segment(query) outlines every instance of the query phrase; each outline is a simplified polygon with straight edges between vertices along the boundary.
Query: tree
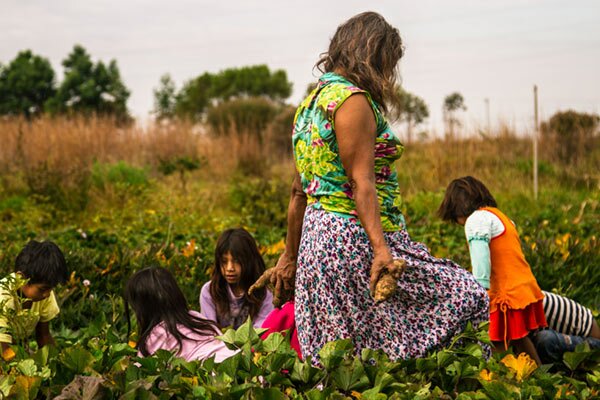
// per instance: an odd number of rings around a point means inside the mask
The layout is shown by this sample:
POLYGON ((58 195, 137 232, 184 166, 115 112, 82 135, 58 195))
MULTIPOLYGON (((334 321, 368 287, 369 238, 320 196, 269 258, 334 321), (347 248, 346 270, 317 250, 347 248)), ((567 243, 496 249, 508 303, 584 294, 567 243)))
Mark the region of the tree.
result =
POLYGON ((459 92, 455 92, 445 97, 443 107, 444 116, 449 128, 449 133, 450 137, 454 137, 454 130, 455 126, 460 126, 460 122, 456 116, 456 112, 460 110, 467 110, 466 106, 464 103, 464 98, 459 92))
POLYGON ((183 87, 176 97, 175 106, 175 115, 181 118, 190 119, 194 121, 201 121, 204 115, 205 110, 210 103, 212 94, 213 79, 214 79, 213 75, 209 73, 205 73, 185 83, 183 87))
POLYGON ((256 65, 247 67, 226 69, 215 75, 212 90, 212 98, 222 100, 227 100, 237 97, 258 97, 263 96, 275 101, 282 101, 291 95, 291 89, 292 85, 287 80, 287 76, 286 72, 282 70, 278 70, 271 73, 269 69, 266 65, 256 65))
POLYGON ((16 58, 4 67, 0 66, 0 115, 22 115, 28 118, 35 116, 43 112, 45 102, 55 94, 55 73, 49 61, 45 58, 35 55, 28 49, 17 54, 16 58))
POLYGON ((396 113, 395 117, 399 120, 407 124, 407 142, 412 143, 412 131, 414 127, 424 122, 429 116, 429 111, 427 106, 423 99, 406 91, 400 87, 398 87, 398 92, 396 109, 396 113))
POLYGON ((554 152, 560 161, 567 163, 574 163, 578 162, 581 156, 593 149, 592 140, 598 133, 598 127, 600 123, 600 117, 596 114, 590 114, 577 112, 572 110, 556 112, 549 120, 541 124, 540 129, 542 134, 545 139, 549 139, 554 146, 554 152))
POLYGON ((154 107, 153 112, 158 120, 173 118, 175 113, 176 97, 176 87, 170 75, 165 73, 160 79, 160 86, 153 91, 154 97, 154 107))
POLYGON ((292 84, 288 81, 286 72, 282 70, 271 72, 265 64, 247 67, 226 69, 216 74, 205 73, 186 83, 176 97, 175 112, 177 116, 200 121, 204 119, 208 106, 216 106, 220 103, 236 99, 261 97, 275 103, 280 103, 291 95, 292 84))
POLYGON ((61 113, 91 115, 93 114, 113 116, 122 121, 129 119, 126 103, 130 93, 123 83, 115 60, 111 60, 107 67, 103 62, 93 63, 90 56, 82 46, 77 44, 62 64, 65 70, 64 79, 60 85, 56 94, 47 104, 48 110, 53 113, 61 113))

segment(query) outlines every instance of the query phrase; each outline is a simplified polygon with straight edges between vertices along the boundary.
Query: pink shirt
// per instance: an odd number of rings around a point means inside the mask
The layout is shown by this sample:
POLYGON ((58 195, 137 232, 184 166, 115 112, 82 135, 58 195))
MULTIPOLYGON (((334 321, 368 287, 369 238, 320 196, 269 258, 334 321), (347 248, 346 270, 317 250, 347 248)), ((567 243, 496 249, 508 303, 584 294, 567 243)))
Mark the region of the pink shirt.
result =
MULTIPOLYGON (((240 312, 244 304, 244 296, 236 296, 227 284, 227 288, 230 305, 230 313, 229 317, 217 314, 217 308, 210 293, 210 289, 211 281, 207 281, 202 287, 200 297, 200 308, 203 315, 208 319, 213 321, 222 327, 232 326, 236 329, 243 324, 246 320, 240 320, 236 322, 236 318, 240 312)), ((253 320, 253 327, 257 328, 260 327, 269 314, 273 309, 273 297, 271 292, 267 289, 265 298, 257 315, 253 320)))
MULTIPOLYGON (((181 326, 179 330, 185 336, 190 339, 183 339, 181 348, 177 356, 183 358, 187 361, 202 360, 215 356, 215 361, 220 362, 229 357, 237 353, 237 351, 228 349, 224 343, 212 335, 201 335, 190 330, 189 328, 181 326)), ((177 340, 166 330, 163 322, 155 326, 148 337, 146 344, 149 353, 153 354, 160 349, 171 351, 176 351, 178 347, 177 340)), ((192 315, 206 319, 203 315, 195 311, 189 311, 192 315)), ((138 352, 138 357, 143 355, 138 352)), ((217 335, 221 335, 220 330, 217 335)))
POLYGON ((262 335, 262 339, 266 339, 271 333, 287 331, 290 336, 291 334, 290 341, 291 348, 296 351, 301 360, 302 356, 296 329, 295 319, 294 300, 286 302, 280 309, 276 308, 270 313, 262 324, 262 328, 267 328, 268 330, 262 335))

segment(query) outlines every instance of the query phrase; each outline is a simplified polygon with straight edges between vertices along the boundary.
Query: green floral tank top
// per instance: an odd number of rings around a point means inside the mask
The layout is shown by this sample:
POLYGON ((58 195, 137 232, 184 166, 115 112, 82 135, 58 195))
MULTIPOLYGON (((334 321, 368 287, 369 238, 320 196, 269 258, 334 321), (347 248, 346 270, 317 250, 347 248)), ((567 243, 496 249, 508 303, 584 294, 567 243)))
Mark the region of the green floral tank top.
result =
POLYGON ((402 156, 403 146, 392 131, 380 108, 367 92, 357 87, 340 75, 330 72, 322 75, 316 87, 303 101, 296 112, 293 133, 293 147, 296 166, 301 178, 303 189, 308 198, 308 206, 322 209, 353 220, 359 223, 357 216, 356 207, 348 177, 340 159, 334 126, 334 115, 338 108, 352 95, 358 93, 364 94, 371 104, 376 118, 377 134, 374 150, 376 187, 379 203, 382 223, 384 231, 396 231, 404 228, 404 219, 400 210, 401 198, 393 163, 402 156))

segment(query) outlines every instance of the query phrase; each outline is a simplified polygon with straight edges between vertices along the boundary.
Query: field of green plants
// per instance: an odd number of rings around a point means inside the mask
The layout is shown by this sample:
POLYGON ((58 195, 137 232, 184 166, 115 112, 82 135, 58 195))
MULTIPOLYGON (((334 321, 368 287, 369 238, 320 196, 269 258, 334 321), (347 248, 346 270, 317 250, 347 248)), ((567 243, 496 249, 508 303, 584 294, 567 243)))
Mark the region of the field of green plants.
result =
MULTIPOLYGON (((221 230, 242 225, 256 237, 268 265, 273 265, 284 245, 286 212, 293 165, 289 160, 262 153, 250 154, 242 139, 223 150, 220 142, 207 144, 189 133, 173 133, 173 142, 194 149, 193 154, 171 152, 172 170, 165 169, 165 159, 162 146, 138 143, 146 158, 128 158, 126 149, 114 147, 117 157, 105 157, 97 145, 95 156, 86 157, 77 149, 60 153, 62 158, 34 164, 35 155, 26 153, 12 165, 0 156, 0 276, 12 271, 15 256, 29 239, 50 239, 63 249, 71 272, 70 280, 55 291, 62 311, 51 327, 58 347, 38 349, 34 341, 14 345, 15 358, 0 361, 0 398, 32 399, 58 396, 62 399, 246 398, 269 399, 304 398, 420 399, 451 398, 503 399, 508 398, 597 398, 600 394, 600 352, 582 348, 566 354, 562 364, 535 368, 529 360, 509 352, 485 361, 476 340, 486 340, 485 330, 466 329, 461 340, 422 359, 393 362, 380 352, 368 351, 355 355, 349 340, 330 343, 322 351, 322 370, 298 359, 282 335, 273 335, 263 342, 249 325, 225 332, 224 341, 242 352, 220 364, 183 361, 164 351, 144 359, 136 358, 135 333, 128 338, 121 293, 128 277, 143 266, 163 266, 174 273, 192 308, 198 309, 199 290, 210 274, 215 242, 221 230)), ((518 225, 525 253, 542 288, 572 297, 597 313, 600 308, 598 285, 600 281, 600 193, 597 151, 579 165, 565 165, 549 158, 541 162, 539 199, 532 199, 530 149, 527 141, 513 137, 413 144, 397 164, 409 233, 416 240, 426 243, 436 256, 452 258, 469 269, 468 251, 461 227, 443 223, 435 215, 447 183, 454 177, 472 173, 489 185, 500 206, 518 225), (490 157, 508 146, 515 151, 501 158, 490 157)))

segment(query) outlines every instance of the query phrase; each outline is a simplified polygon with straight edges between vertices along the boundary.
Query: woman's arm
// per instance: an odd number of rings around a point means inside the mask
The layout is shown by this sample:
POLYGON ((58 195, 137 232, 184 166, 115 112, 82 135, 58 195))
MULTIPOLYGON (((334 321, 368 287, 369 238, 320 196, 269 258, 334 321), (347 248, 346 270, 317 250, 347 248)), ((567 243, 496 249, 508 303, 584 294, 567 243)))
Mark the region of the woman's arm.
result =
POLYGON ((286 246, 284 252, 280 257, 275 267, 270 281, 274 288, 273 297, 273 304, 277 307, 281 306, 292 297, 294 288, 295 281, 296 265, 302 229, 302 225, 307 204, 307 197, 303 190, 299 173, 296 171, 292 185, 288 208, 287 225, 286 246))
POLYGON ((334 118, 336 136, 339 148, 340 157, 347 174, 353 194, 359 219, 369 238, 374 254, 371 269, 370 284, 372 294, 375 290, 375 286, 382 272, 387 269, 394 277, 399 277, 401 271, 393 263, 393 258, 385 240, 381 221, 378 198, 375 183, 375 162, 374 150, 376 138, 376 123, 375 116, 366 96, 360 94, 356 94, 349 97, 337 111, 334 118))

